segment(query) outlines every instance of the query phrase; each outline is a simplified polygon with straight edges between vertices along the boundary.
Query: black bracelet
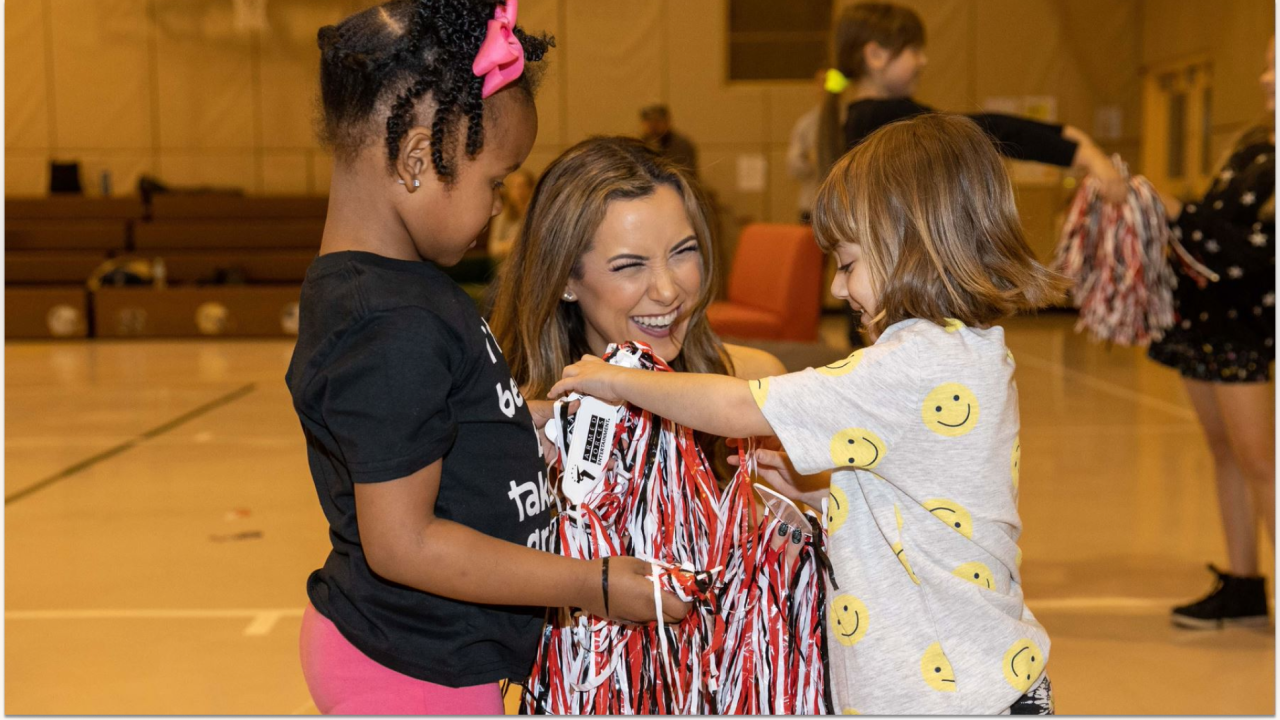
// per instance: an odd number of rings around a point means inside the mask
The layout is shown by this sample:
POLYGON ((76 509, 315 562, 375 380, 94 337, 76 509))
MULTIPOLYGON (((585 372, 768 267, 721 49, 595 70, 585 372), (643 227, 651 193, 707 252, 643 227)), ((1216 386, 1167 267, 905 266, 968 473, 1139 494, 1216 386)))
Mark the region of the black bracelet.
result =
POLYGON ((602 590, 604 601, 604 612, 607 617, 609 614, 609 592, 608 588, 609 572, 609 556, 604 556, 602 563, 602 590))

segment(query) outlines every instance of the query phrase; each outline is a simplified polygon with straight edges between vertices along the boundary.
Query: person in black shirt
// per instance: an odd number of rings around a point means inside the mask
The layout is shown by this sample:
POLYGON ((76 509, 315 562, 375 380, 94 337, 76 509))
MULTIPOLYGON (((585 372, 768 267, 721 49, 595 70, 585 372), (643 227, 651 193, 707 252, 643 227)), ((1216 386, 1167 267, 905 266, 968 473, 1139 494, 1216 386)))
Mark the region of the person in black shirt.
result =
MULTIPOLYGON (((324 566, 309 576, 301 642, 304 677, 319 710, 327 714, 502 714, 498 680, 529 676, 547 606, 578 606, 593 615, 640 622, 653 620, 657 611, 648 563, 622 556, 610 562, 576 560, 549 553, 550 497, 534 415, 549 417, 549 403, 534 410, 520 394, 496 342, 468 296, 439 269, 457 263, 498 210, 501 180, 525 161, 536 137, 537 117, 524 62, 538 62, 551 42, 515 28, 516 1, 395 0, 319 31, 324 137, 336 156, 322 245, 302 287, 299 335, 286 378, 306 441, 310 468, 333 546, 324 566)), ((663 595, 662 613, 674 621, 688 611, 673 595, 663 595)))
POLYGON ((665 105, 655 104, 644 108, 640 111, 641 127, 641 139, 649 146, 687 171, 694 180, 698 179, 698 162, 696 146, 688 137, 672 129, 670 109, 665 105))
MULTIPOLYGON (((884 125, 935 110, 910 97, 927 62, 924 52, 925 28, 919 16, 908 8, 890 3, 864 2, 844 8, 834 31, 835 67, 828 71, 827 96, 820 114, 818 137, 819 159, 823 172, 847 151, 884 125), (842 98, 851 93, 853 98, 840 121, 842 98)), ((1103 197, 1112 202, 1122 202, 1127 195, 1127 185, 1105 153, 1084 133, 1076 128, 994 113, 968 114, 992 139, 998 151, 1006 157, 1086 170, 1101 182, 1103 197)), ((861 346, 856 317, 850 323, 849 337, 852 347, 861 346)))
POLYGON ((1213 457, 1218 498, 1228 554, 1228 571, 1209 566, 1215 576, 1213 588, 1202 599, 1174 608, 1172 623, 1189 629, 1217 629, 1229 624, 1267 625, 1269 621, 1265 578, 1259 575, 1257 529, 1260 517, 1274 545, 1275 520, 1274 389, 1269 385, 1275 356, 1275 231, 1274 38, 1261 77, 1267 111, 1264 119, 1241 136, 1202 199, 1185 205, 1171 196, 1162 198, 1175 234, 1194 257, 1219 277, 1206 284, 1180 271, 1175 297, 1175 324, 1149 348, 1150 358, 1179 372, 1205 433, 1213 457))

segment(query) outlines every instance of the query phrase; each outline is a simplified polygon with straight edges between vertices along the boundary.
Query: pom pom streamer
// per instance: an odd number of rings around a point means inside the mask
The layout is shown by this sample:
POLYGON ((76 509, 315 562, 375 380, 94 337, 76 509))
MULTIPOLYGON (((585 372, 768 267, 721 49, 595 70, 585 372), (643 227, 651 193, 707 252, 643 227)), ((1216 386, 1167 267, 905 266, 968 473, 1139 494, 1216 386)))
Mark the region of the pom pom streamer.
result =
MULTIPOLYGON (((552 524, 557 553, 583 559, 622 555, 639 557, 652 563, 655 606, 661 619, 661 590, 693 603, 686 618, 678 623, 627 624, 610 621, 573 608, 550 609, 533 669, 522 696, 522 712, 558 714, 828 714, 832 708, 825 675, 826 579, 834 580, 824 549, 826 531, 814 513, 804 513, 776 495, 770 512, 760 516, 752 481, 752 455, 740 448, 741 466, 730 483, 720 491, 690 430, 628 405, 618 415, 608 467, 576 507, 564 507, 557 487, 558 512, 552 524)), ((657 372, 671 369, 644 344, 628 343, 610 347, 604 359, 657 372)), ((554 478, 563 470, 574 417, 558 411, 558 455, 553 464, 554 478)))
POLYGON ((1080 312, 1076 332, 1087 330, 1096 340, 1127 346, 1144 346, 1160 338, 1174 322, 1173 293, 1177 280, 1169 261, 1171 250, 1189 276, 1199 283, 1215 278, 1212 272, 1195 262, 1179 243, 1166 222, 1163 203, 1152 185, 1142 176, 1129 177, 1126 166, 1117 158, 1112 158, 1128 182, 1127 200, 1119 204, 1108 203, 1100 196, 1100 182, 1087 176, 1069 209, 1059 244, 1055 251, 1054 268, 1072 281, 1071 299, 1080 312))

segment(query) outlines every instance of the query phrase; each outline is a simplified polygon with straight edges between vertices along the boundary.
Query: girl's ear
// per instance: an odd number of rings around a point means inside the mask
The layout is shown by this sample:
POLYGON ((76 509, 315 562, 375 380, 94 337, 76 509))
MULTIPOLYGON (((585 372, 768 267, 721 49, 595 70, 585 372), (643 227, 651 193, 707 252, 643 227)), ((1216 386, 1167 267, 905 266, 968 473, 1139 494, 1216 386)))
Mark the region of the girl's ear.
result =
POLYGON ((396 165, 396 175, 409 191, 413 192, 427 180, 426 174, 430 167, 430 129, 420 126, 416 126, 409 129, 400 146, 400 153, 396 165))
POLYGON ((892 54, 890 50, 880 45, 874 41, 868 41, 863 49, 864 63, 868 70, 877 71, 881 70, 890 62, 892 54))

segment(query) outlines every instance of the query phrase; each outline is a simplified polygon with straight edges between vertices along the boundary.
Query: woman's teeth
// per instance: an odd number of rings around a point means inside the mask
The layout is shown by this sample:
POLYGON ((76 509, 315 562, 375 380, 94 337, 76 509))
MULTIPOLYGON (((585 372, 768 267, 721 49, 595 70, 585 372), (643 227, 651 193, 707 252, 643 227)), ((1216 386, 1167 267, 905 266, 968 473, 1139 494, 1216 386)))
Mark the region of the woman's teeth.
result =
POLYGON ((678 314, 678 309, 665 315, 659 316, 638 316, 632 317, 632 320, 638 324, 651 328, 662 329, 669 327, 674 321, 678 314))

